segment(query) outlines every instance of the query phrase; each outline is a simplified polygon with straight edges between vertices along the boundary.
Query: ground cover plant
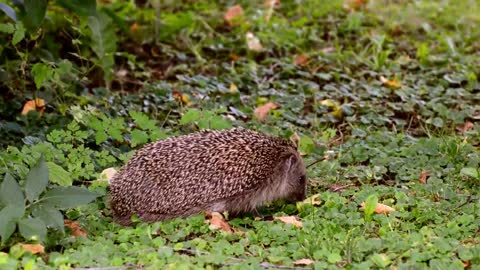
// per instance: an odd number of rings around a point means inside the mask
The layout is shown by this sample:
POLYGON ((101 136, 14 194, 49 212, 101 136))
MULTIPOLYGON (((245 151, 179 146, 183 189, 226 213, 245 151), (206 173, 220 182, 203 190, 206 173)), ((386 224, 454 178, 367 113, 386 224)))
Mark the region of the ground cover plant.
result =
POLYGON ((332 0, 278 1, 45 1, 0 1, 0 218, 0 269, 137 269, 271 268, 288 269, 480 269, 480 52, 480 4, 479 0, 443 1, 332 0), (108 206, 108 180, 112 172, 126 162, 134 150, 149 142, 206 128, 222 129, 241 126, 296 140, 309 168, 308 200, 295 204, 276 202, 261 209, 264 220, 249 215, 223 220, 214 213, 149 224, 138 222, 131 228, 113 223, 108 206))

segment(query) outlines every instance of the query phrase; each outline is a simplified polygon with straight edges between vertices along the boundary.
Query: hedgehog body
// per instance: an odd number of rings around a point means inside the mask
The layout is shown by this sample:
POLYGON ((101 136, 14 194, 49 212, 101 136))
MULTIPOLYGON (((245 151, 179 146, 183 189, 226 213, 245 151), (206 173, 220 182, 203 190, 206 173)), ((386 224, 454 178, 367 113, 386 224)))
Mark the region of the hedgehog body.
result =
POLYGON ((222 131, 202 131, 151 143, 138 150, 133 156, 116 174, 111 180, 110 193, 110 205, 115 221, 123 225, 131 225, 131 215, 136 213, 142 221, 149 222, 159 221, 179 217, 187 217, 203 211, 210 211, 236 213, 256 211, 256 207, 266 202, 282 199, 297 201, 304 199, 306 190, 306 173, 304 164, 294 144, 285 140, 241 128, 222 131))

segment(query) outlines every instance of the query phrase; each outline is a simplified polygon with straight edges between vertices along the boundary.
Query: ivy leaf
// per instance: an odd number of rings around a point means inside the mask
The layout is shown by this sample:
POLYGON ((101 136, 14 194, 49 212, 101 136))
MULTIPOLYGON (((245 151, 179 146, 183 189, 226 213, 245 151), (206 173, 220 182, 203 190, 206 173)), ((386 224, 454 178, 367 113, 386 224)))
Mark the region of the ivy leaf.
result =
POLYGON ((49 178, 50 182, 58 184, 62 186, 71 186, 73 182, 73 179, 69 176, 71 175, 60 166, 52 162, 48 162, 47 164, 49 173, 49 178))
POLYGON ((4 205, 14 205, 23 206, 24 208, 25 202, 25 197, 21 188, 16 180, 11 176, 9 172, 7 172, 1 185, 0 186, 0 202, 4 205))
POLYGON ((42 157, 35 166, 31 169, 27 175, 26 180, 25 187, 25 191, 28 201, 32 202, 36 200, 40 194, 44 191, 48 184, 49 175, 48 168, 47 164, 42 157))
POLYGON ((64 219, 62 214, 59 210, 55 209, 44 203, 40 203, 40 204, 35 205, 32 210, 32 212, 33 216, 40 219, 44 222, 46 226, 59 229, 62 231, 64 230, 64 219))
POLYGON ((16 226, 16 220, 24 215, 25 211, 25 207, 18 205, 12 204, 3 208, 0 212, 0 236, 2 240, 2 243, 4 243, 8 240, 15 230, 16 226))
POLYGON ((42 199, 44 203, 52 207, 59 209, 64 209, 76 207, 80 205, 86 204, 92 201, 100 195, 83 188, 74 186, 69 187, 56 187, 46 192, 42 199))
POLYGON ((47 232, 47 228, 45 224, 41 219, 37 218, 25 218, 18 221, 19 230, 20 234, 26 239, 29 240, 31 239, 43 241, 46 239, 47 232))

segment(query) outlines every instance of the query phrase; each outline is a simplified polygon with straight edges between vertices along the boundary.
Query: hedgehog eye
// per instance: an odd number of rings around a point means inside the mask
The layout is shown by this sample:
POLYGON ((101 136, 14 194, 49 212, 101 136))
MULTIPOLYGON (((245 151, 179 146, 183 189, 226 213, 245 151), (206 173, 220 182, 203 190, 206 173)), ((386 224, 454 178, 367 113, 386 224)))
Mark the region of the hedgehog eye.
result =
POLYGON ((304 175, 300 176, 299 181, 301 184, 304 184, 306 179, 306 177, 307 176, 304 175))

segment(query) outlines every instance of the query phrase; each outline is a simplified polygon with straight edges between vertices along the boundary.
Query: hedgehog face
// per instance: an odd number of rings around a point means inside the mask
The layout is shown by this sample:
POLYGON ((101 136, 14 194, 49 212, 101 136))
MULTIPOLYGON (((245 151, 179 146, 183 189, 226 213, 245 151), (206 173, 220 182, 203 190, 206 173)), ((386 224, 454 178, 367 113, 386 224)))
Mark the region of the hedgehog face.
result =
POLYGON ((300 156, 296 153, 294 154, 290 153, 285 159, 277 173, 282 174, 276 177, 280 179, 279 183, 280 185, 278 194, 283 198, 289 201, 294 202, 304 200, 306 197, 306 181, 307 179, 305 166, 300 156))

